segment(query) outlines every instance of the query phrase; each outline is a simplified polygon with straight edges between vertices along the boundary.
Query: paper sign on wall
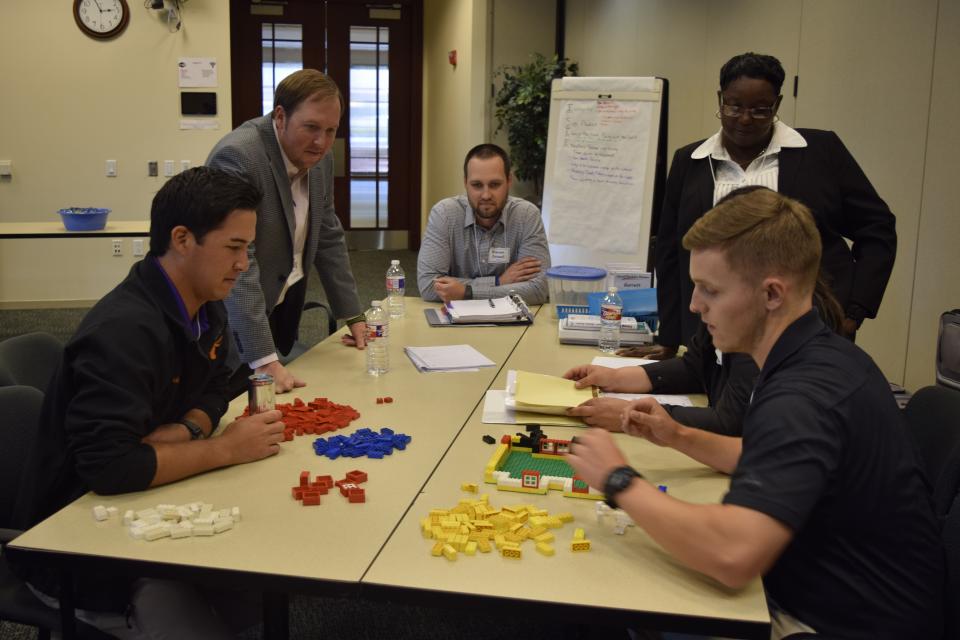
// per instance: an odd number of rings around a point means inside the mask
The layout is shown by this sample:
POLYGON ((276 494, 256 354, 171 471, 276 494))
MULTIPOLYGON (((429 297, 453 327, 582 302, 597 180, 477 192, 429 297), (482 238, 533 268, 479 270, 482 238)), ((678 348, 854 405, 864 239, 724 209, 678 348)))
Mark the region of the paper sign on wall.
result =
POLYGON ((183 88, 214 87, 218 86, 217 63, 215 58, 208 57, 202 58, 184 58, 178 58, 178 67, 179 87, 183 88))

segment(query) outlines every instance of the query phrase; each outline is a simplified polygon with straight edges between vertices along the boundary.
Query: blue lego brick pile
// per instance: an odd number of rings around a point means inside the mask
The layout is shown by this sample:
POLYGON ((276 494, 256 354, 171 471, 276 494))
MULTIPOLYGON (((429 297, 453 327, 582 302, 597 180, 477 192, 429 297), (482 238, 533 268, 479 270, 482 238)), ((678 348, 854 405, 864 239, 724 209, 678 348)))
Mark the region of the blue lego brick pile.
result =
POLYGON ((349 436, 338 435, 327 438, 317 438, 313 443, 314 452, 319 456, 325 456, 332 460, 342 456, 351 458, 364 457, 375 459, 381 459, 386 455, 390 455, 394 449, 403 451, 412 438, 408 435, 400 433, 396 433, 391 429, 385 427, 380 429, 379 433, 368 428, 361 428, 349 436))

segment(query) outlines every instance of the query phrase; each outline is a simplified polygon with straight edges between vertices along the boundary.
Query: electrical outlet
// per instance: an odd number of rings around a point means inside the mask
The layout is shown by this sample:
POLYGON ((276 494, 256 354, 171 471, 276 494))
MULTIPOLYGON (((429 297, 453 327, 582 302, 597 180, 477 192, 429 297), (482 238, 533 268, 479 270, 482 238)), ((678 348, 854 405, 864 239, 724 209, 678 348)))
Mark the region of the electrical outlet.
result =
POLYGON ((191 161, 189 160, 181 160, 180 163, 181 167, 181 171, 185 171, 191 168, 191 161))
POLYGON ((144 239, 140 238, 136 238, 132 240, 132 255, 135 257, 144 257, 144 239))
POLYGON ((112 239, 112 257, 122 257, 123 254, 122 239, 112 239))
POLYGON ((174 160, 164 160, 164 177, 172 177, 174 174, 174 160))
POLYGON ((148 161, 148 177, 158 177, 158 161, 148 161))

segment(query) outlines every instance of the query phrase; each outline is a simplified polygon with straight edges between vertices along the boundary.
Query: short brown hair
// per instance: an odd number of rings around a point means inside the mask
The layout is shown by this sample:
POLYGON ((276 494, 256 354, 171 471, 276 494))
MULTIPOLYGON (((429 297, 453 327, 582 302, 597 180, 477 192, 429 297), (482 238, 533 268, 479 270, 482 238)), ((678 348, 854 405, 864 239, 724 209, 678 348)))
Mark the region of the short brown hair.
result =
POLYGON ((473 147, 467 154, 465 158, 463 168, 465 181, 467 177, 467 169, 469 161, 474 158, 483 160, 498 156, 502 160, 506 178, 509 180, 511 171, 511 161, 509 156, 504 149, 495 144, 489 143, 485 143, 473 147))
POLYGON ((342 110, 344 106, 341 92, 335 82, 327 75, 315 69, 301 69, 291 74, 282 80, 276 88, 274 98, 274 109, 278 106, 282 106, 286 114, 290 116, 300 104, 318 94, 320 98, 336 97, 339 101, 342 110))
POLYGON ((724 251, 727 260, 732 269, 746 278, 762 278, 772 274, 796 277, 805 293, 812 292, 816 283, 821 257, 821 239, 812 214, 806 206, 795 200, 766 188, 756 188, 723 200, 695 223, 683 238, 683 246, 688 250, 719 248, 724 251))

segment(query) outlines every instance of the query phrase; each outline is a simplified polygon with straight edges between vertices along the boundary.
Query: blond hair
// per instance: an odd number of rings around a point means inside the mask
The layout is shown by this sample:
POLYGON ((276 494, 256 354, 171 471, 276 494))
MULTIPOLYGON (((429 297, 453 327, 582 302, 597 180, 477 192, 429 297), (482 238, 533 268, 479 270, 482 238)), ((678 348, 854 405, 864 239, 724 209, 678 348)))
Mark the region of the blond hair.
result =
POLYGON ((335 97, 340 101, 341 111, 343 107, 343 100, 341 92, 335 82, 327 75, 315 69, 301 69, 284 78, 276 88, 274 98, 274 108, 281 106, 288 117, 292 114, 301 103, 316 96, 321 99, 335 97))
POLYGON ((683 237, 683 247, 688 250, 718 248, 722 250, 730 267, 746 279, 760 279, 772 275, 795 277, 803 293, 811 293, 816 283, 821 257, 821 239, 812 215, 808 208, 796 200, 765 188, 755 188, 724 199, 695 223, 683 237))

